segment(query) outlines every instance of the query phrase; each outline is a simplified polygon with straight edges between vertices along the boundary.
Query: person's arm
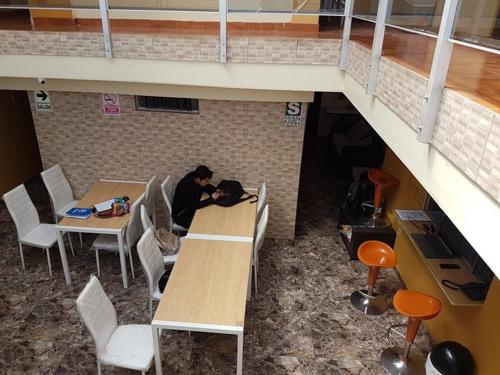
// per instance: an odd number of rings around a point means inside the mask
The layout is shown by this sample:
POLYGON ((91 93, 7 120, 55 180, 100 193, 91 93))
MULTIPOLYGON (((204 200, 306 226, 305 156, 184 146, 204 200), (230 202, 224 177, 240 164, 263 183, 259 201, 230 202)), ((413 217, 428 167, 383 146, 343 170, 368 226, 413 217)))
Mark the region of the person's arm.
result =
POLYGON ((214 185, 208 184, 202 188, 204 192, 211 196, 213 193, 217 191, 217 189, 214 185))

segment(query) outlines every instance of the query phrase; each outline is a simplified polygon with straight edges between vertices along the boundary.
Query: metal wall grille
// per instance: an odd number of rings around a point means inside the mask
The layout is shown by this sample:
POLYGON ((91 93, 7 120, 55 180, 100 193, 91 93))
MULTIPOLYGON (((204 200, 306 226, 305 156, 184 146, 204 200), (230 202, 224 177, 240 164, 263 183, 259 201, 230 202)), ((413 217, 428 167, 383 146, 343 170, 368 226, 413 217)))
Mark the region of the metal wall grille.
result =
POLYGON ((199 113, 199 106, 198 99, 182 98, 165 97, 147 96, 136 96, 136 109, 140 111, 162 111, 171 112, 194 113, 199 113))

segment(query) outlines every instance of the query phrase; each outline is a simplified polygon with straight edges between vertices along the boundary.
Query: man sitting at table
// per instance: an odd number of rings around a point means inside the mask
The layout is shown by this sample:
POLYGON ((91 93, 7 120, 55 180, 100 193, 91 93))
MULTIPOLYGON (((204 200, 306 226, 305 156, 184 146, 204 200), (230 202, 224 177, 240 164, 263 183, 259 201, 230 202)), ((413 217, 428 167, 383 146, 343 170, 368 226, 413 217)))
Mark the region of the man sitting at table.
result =
POLYGON ((205 207, 211 204, 220 197, 220 193, 218 193, 216 187, 209 183, 213 173, 208 167, 201 165, 181 179, 176 188, 173 202, 172 213, 172 217, 175 223, 186 228, 190 226, 197 209, 205 207), (210 196, 204 200, 200 200, 204 192, 210 196))

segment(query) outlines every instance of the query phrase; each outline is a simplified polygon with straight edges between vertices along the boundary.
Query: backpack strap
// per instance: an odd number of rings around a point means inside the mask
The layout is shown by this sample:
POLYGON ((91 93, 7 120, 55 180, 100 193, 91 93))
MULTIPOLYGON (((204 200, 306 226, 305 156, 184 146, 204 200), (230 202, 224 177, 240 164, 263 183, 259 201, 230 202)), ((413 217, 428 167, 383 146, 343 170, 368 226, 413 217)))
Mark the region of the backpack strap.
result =
MULTIPOLYGON (((240 201, 237 203, 240 203, 250 199, 255 198, 255 200, 254 200, 248 203, 251 203, 249 204, 256 203, 258 201, 258 197, 259 196, 251 194, 253 195, 248 195, 247 197, 241 198, 240 197, 240 201)), ((244 192, 247 194, 249 193, 244 192)))

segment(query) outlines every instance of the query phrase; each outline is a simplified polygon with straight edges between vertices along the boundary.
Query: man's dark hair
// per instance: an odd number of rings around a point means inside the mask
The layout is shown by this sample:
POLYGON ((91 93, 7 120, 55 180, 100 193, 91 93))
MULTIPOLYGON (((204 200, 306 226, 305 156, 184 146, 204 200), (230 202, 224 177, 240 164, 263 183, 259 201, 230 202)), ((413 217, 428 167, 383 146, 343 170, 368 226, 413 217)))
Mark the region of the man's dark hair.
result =
POLYGON ((197 175, 195 176, 203 180, 208 178, 209 179, 212 177, 213 173, 207 166, 201 165, 197 167, 194 172, 197 175))

